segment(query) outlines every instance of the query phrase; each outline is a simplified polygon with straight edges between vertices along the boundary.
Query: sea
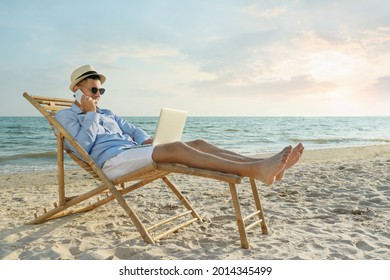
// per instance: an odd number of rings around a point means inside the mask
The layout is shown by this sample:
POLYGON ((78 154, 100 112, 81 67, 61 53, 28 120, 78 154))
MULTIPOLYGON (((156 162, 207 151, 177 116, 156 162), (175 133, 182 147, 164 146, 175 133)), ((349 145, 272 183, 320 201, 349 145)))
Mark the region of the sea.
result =
MULTIPOLYGON (((246 155, 278 152, 287 145, 296 145, 301 141, 308 150, 390 144, 390 116, 384 117, 189 117, 184 130, 182 141, 187 141, 197 139, 203 139, 222 148, 246 155)), ((8 174, 24 172, 50 171, 56 169, 57 160, 56 141, 54 134, 45 118, 41 117, 0 117, 0 174, 8 174)), ((143 128, 148 134, 153 135, 159 117, 125 117, 126 120, 137 126, 143 128)), ((66 167, 75 165, 67 156, 65 162, 66 167)))

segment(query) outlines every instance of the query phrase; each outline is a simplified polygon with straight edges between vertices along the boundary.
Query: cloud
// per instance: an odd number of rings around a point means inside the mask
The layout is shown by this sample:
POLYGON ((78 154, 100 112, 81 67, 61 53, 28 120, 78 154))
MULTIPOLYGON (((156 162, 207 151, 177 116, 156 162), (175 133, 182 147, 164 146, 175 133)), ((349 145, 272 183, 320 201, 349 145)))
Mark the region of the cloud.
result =
POLYGON ((191 85, 202 92, 217 94, 271 94, 279 95, 296 94, 330 93, 341 92, 349 94, 362 90, 375 80, 379 73, 386 73, 390 60, 390 56, 387 50, 390 48, 390 28, 386 27, 356 30, 343 29, 330 35, 313 31, 286 31, 281 29, 265 30, 236 34, 216 40, 206 48, 199 50, 192 50, 186 53, 193 63, 199 65, 200 71, 208 74, 207 80, 199 81, 194 81, 191 85))
POLYGON ((375 62, 381 62, 385 58, 390 63, 390 57, 389 53, 390 45, 390 26, 385 26, 372 29, 364 29, 357 32, 355 40, 360 42, 362 48, 363 48, 364 52, 369 59, 375 62))
POLYGON ((374 95, 377 96, 379 95, 384 97, 388 100, 390 100, 390 76, 385 76, 377 79, 375 83, 371 86, 373 87, 371 88, 374 95))
POLYGON ((244 13, 246 13, 252 16, 268 19, 271 19, 277 17, 281 15, 287 11, 287 8, 283 7, 278 7, 265 9, 261 8, 258 4, 252 4, 248 6, 245 6, 243 9, 244 13))
POLYGON ((331 92, 337 89, 338 85, 330 81, 316 81, 311 75, 300 75, 298 76, 294 76, 287 79, 281 79, 265 80, 258 82, 250 82, 241 80, 221 79, 222 78, 206 81, 200 81, 193 84, 193 86, 201 92, 211 93, 215 95, 241 95, 242 97, 246 96, 263 96, 267 95, 280 96, 285 96, 308 95, 331 92))
POLYGON ((84 54, 84 60, 99 61, 104 64, 109 65, 114 64, 118 62, 123 59, 130 58, 135 58, 143 60, 178 57, 182 56, 179 50, 174 47, 162 44, 156 43, 149 43, 130 42, 132 43, 120 44, 103 44, 97 45, 96 43, 92 49, 90 46, 85 44, 75 50, 73 56, 78 58, 83 56, 80 54, 84 54))

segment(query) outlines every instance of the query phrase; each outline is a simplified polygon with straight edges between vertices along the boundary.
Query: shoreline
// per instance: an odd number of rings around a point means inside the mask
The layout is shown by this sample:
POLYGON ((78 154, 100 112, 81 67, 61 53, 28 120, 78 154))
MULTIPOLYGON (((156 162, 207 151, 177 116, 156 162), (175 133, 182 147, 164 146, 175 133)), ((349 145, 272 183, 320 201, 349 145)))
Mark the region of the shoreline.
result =
MULTIPOLYGON (((326 161, 341 160, 345 159, 347 160, 359 158, 360 159, 364 159, 368 157, 379 156, 378 153, 384 153, 384 156, 389 155, 390 151, 390 144, 384 144, 378 145, 351 146, 343 147, 339 147, 312 149, 309 150, 305 149, 304 153, 304 157, 302 158, 302 162, 321 161, 326 161), (358 152, 362 152, 361 154, 357 154, 358 152)), ((257 154, 256 157, 265 157, 272 156, 273 153, 257 154)))
MULTIPOLYGON (((289 170, 282 181, 270 187, 258 184, 270 235, 264 236, 256 231, 249 234, 250 250, 241 249, 228 187, 217 181, 201 178, 172 174, 173 179, 203 219, 202 223, 195 223, 161 240, 155 245, 146 244, 139 235, 134 226, 121 208, 113 202, 92 211, 46 222, 38 225, 27 225, 34 212, 52 204, 57 198, 57 172, 34 172, 0 175, 0 197, 2 204, 0 211, 0 259, 153 259, 157 260, 202 259, 224 260, 231 259, 360 259, 390 259, 390 145, 377 145, 345 148, 306 150, 300 163, 289 170)), ((147 220, 157 219, 158 212, 164 213, 169 210, 171 203, 162 191, 161 184, 156 182, 125 197, 132 200, 137 213, 147 220)), ((95 186, 95 182, 80 167, 75 169, 66 169, 67 190, 70 194, 81 189, 95 186)), ((239 187, 244 209, 250 206, 250 193, 244 188, 239 187)))

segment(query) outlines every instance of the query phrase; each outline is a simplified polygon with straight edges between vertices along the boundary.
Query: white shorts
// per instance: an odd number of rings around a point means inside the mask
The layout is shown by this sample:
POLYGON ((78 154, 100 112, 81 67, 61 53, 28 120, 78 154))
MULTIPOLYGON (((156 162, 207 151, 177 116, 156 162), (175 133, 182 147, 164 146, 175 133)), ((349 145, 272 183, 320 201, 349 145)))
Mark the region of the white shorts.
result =
POLYGON ((114 157, 106 161, 102 169, 109 178, 111 180, 123 175, 141 168, 148 165, 153 162, 152 155, 155 146, 151 145, 143 147, 137 147, 126 150, 114 157))

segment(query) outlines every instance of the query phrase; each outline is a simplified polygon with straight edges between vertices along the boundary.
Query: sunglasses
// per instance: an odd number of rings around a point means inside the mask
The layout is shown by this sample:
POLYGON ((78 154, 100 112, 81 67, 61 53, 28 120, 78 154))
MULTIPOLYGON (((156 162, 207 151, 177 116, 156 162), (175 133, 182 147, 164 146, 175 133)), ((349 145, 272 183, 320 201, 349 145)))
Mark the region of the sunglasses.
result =
POLYGON ((93 95, 94 94, 96 94, 99 90, 100 95, 103 95, 105 93, 105 89, 103 88, 99 88, 93 87, 89 89, 93 95))
POLYGON ((102 88, 98 88, 92 87, 94 88, 89 88, 89 91, 93 93, 91 94, 95 94, 99 91, 101 96, 102 95, 103 95, 106 90, 107 89, 102 88))

